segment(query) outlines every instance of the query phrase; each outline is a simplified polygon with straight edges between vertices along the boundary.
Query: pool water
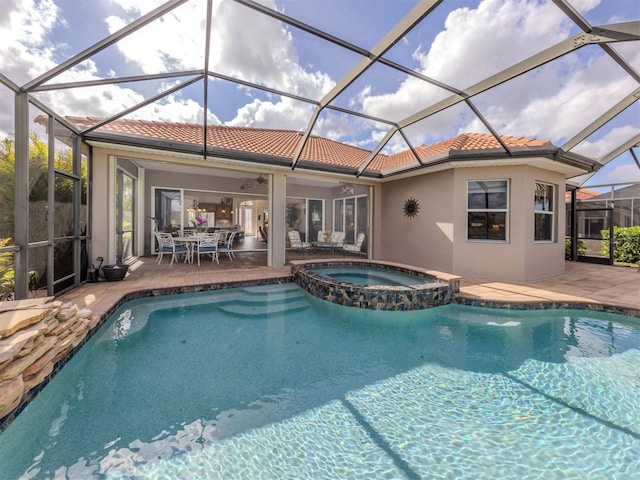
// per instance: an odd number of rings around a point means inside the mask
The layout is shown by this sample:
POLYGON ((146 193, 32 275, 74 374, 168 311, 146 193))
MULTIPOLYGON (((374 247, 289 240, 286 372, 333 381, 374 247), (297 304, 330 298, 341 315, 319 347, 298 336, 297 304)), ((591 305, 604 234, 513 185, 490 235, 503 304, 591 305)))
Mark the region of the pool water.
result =
POLYGON ((640 478, 640 322, 628 317, 574 310, 511 312, 455 306, 408 312, 383 312, 342 307, 319 300, 293 284, 277 284, 137 300, 125 303, 0 436, 0 479, 72 478, 263 479, 407 479, 430 478, 481 479, 509 478, 528 479, 640 478))
POLYGON ((312 267, 311 271, 338 281, 370 286, 403 286, 410 287, 434 282, 437 280, 432 277, 422 277, 406 272, 399 270, 385 269, 372 264, 361 266, 334 266, 312 267))

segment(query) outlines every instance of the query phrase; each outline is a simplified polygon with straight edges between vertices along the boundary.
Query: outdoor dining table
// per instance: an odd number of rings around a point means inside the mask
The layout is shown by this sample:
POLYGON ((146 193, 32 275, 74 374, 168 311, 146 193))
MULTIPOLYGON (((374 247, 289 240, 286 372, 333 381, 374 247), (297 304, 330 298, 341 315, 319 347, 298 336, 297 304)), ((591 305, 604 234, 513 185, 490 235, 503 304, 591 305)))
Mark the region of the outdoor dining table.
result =
POLYGON ((182 236, 174 237, 174 242, 179 243, 183 243, 187 248, 189 252, 185 259, 185 263, 193 263, 193 256, 195 245, 199 240, 199 235, 191 235, 189 236, 182 236))

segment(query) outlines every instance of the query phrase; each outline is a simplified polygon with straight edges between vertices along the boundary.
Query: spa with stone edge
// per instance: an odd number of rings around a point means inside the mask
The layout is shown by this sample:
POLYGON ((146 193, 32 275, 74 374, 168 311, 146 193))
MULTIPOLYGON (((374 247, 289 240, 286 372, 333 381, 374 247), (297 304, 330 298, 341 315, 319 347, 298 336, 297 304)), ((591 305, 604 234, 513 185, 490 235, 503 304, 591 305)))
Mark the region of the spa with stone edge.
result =
POLYGON ((376 310, 417 310, 450 304, 459 290, 460 277, 443 273, 387 262, 379 262, 363 260, 343 261, 325 261, 311 262, 292 262, 292 273, 295 282, 314 296, 341 305, 376 310))

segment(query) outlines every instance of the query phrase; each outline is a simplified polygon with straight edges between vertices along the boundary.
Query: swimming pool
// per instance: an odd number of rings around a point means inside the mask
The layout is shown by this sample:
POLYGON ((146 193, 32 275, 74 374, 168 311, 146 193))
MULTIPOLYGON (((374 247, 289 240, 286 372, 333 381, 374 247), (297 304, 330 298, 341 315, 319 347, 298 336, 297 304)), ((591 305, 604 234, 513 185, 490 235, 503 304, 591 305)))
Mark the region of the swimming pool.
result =
POLYGON ((290 282, 138 300, 125 303, 0 436, 1 478, 159 478, 308 479, 445 478, 637 478, 640 474, 640 323, 627 317, 576 310, 511 312, 452 305, 423 311, 384 312, 347 308, 321 301, 290 282))

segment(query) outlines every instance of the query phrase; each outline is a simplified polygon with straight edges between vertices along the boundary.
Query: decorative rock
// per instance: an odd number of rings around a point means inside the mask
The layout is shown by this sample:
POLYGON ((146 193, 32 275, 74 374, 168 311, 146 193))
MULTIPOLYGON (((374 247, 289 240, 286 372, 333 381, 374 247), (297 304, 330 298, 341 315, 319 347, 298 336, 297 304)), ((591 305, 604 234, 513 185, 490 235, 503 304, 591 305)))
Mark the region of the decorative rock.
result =
POLYGON ((73 343, 69 341, 71 339, 67 339, 60 343, 56 346, 56 350, 60 350, 52 360, 52 364, 57 364, 61 360, 68 356, 74 347, 73 343))
POLYGON ((44 332, 40 332, 37 336, 31 339, 23 345, 22 349, 19 353, 16 358, 23 357, 27 355, 42 342, 45 336, 44 332))
POLYGON ((44 306, 26 310, 7 311, 0 313, 0 339, 5 338, 12 335, 18 331, 43 320, 50 310, 51 306, 44 306))
POLYGON ((64 333, 71 328, 80 317, 76 315, 66 320, 60 320, 58 326, 52 330, 51 334, 60 336, 61 338, 64 337, 64 333))
POLYGON ((46 352, 54 346, 57 340, 57 337, 46 337, 39 346, 26 356, 19 359, 11 363, 0 372, 0 381, 3 381, 15 378, 23 371, 37 360, 46 352))
POLYGON ((52 373, 54 366, 52 363, 46 363, 42 369, 38 371, 34 374, 29 376, 24 376, 23 380, 24 384, 24 392, 27 392, 42 382, 46 377, 52 373))
POLYGON ((70 355, 75 347, 85 339, 89 330, 96 327, 100 319, 92 317, 91 311, 85 308, 79 309, 74 305, 49 298, 33 299, 0 303, 0 419, 4 419, 19 406, 29 391, 46 380, 54 370, 57 363, 70 355))
POLYGON ((40 357, 33 363, 29 366, 23 370, 22 375, 26 381, 26 377, 31 376, 37 373, 44 368, 54 358, 58 351, 55 347, 49 349, 40 357))
POLYGON ((0 363, 0 371, 2 371, 7 365, 13 361, 13 357, 12 359, 10 359, 0 363))
POLYGON ((98 317, 93 317, 89 319, 89 330, 92 330, 96 328, 100 320, 100 318, 98 317))
POLYGON ((38 323, 37 325, 21 331, 12 336, 0 341, 0 364, 4 362, 8 359, 12 358, 18 354, 26 343, 42 333, 38 323))
POLYGON ((4 417, 19 405, 24 389, 24 383, 21 375, 8 381, 0 382, 0 418, 4 417))
POLYGON ((47 321, 47 334, 51 334, 51 333, 59 324, 59 322, 55 317, 51 320, 47 321))
POLYGON ((56 314, 56 318, 60 321, 62 322, 68 320, 76 315, 77 315, 77 309, 73 307, 66 309, 62 309, 56 314))
MULTIPOLYGON (((6 301, 0 302, 0 312, 8 311, 21 310, 41 306, 48 303, 52 301, 54 297, 38 297, 34 298, 21 300, 6 301)), ((56 307, 55 302, 53 302, 52 306, 56 307)), ((58 300, 57 303, 61 303, 58 300)))

